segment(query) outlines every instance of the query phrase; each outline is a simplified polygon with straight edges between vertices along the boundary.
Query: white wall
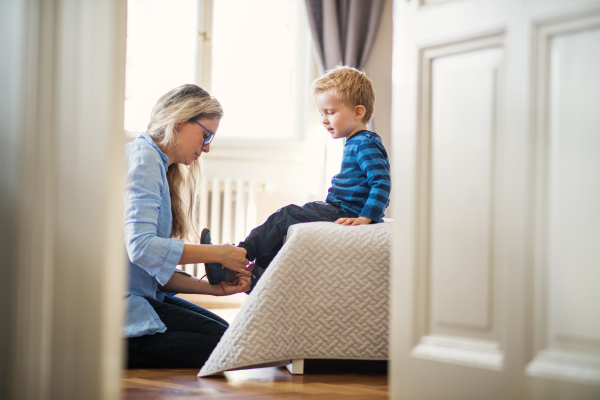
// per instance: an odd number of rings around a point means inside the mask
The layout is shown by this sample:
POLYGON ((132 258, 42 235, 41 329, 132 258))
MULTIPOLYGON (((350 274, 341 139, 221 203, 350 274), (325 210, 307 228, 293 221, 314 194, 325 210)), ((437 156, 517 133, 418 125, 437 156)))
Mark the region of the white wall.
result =
POLYGON ((13 271, 15 266, 17 242, 15 233, 17 229, 16 225, 17 195, 17 141, 18 105, 20 97, 18 84, 20 76, 19 61, 22 55, 22 28, 23 2, 11 1, 1 1, 0 6, 0 53, 2 57, 0 64, 0 118, 2 125, 0 132, 0 202, 0 273, 2 277, 0 281, 0 319, 4 327, 0 330, 0 397, 4 399, 8 389, 8 379, 11 366, 10 353, 13 344, 11 330, 5 328, 12 319, 13 314, 10 305, 12 295, 13 271))
MULTIPOLYGON (((289 204, 301 205, 309 201, 325 199, 326 192, 319 186, 326 133, 325 129, 320 125, 318 111, 308 95, 306 100, 307 118, 305 139, 301 141, 275 142, 261 141, 233 142, 217 137, 211 146, 209 153, 202 156, 202 179, 211 179, 211 177, 253 179, 260 185, 268 183, 274 188, 270 194, 263 190, 259 191, 257 198, 258 224, 264 222, 266 218, 278 209, 289 204)), ((258 107, 255 120, 249 122, 249 129, 260 129, 261 125, 269 124, 268 111, 258 107)), ((312 62, 310 74, 311 80, 318 75, 316 64, 312 62)), ((225 110, 225 118, 236 118, 225 110)), ((310 86, 306 86, 306 92, 310 93, 310 86)))
MULTIPOLYGON (((391 129, 392 107, 392 15, 393 0, 386 0, 382 14, 378 33, 371 53, 364 68, 366 73, 372 79, 376 94, 376 101, 373 125, 373 129, 382 139, 391 163, 392 159, 392 134, 391 129)), ((385 212, 387 218, 393 218, 392 205, 385 212)))
POLYGON ((99 2, 71 2, 44 0, 8 0, 0 3, 0 119, 2 123, 0 146, 0 258, 2 268, 0 287, 0 399, 114 399, 120 396, 120 378, 123 361, 121 330, 123 320, 122 297, 125 287, 125 257, 122 239, 122 184, 124 176, 122 139, 126 25, 126 4, 118 0, 99 2))

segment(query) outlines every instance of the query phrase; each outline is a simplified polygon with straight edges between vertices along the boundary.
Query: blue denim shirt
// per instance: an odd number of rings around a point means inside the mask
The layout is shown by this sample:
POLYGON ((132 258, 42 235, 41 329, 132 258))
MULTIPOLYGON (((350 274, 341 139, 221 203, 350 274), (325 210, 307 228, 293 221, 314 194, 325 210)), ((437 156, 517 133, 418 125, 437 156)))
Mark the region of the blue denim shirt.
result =
POLYGON ((158 147, 149 135, 143 133, 134 141, 126 145, 127 166, 124 226, 129 269, 129 279, 126 299, 127 317, 123 332, 126 338, 153 334, 166 331, 166 327, 147 300, 147 298, 163 301, 165 294, 157 286, 167 284, 174 272, 180 272, 176 267, 182 255, 184 246, 184 241, 171 238, 172 224, 171 199, 166 175, 168 162, 168 158, 158 147))

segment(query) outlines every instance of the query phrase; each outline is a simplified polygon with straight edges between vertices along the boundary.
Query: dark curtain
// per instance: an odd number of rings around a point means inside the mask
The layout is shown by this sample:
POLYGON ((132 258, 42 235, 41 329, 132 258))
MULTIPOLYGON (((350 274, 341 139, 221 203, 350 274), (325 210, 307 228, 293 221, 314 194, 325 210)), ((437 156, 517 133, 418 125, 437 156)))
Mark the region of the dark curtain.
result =
POLYGON ((364 67, 375 38, 384 4, 384 0, 305 0, 311 28, 316 58, 321 72, 332 68, 339 64, 348 65, 359 69, 364 67))

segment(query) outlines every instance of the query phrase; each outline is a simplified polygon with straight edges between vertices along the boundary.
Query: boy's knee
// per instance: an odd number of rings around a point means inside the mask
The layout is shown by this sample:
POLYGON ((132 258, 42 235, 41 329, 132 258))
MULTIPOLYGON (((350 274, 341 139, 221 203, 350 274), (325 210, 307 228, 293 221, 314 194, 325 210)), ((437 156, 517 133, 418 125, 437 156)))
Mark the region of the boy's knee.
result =
POLYGON ((302 209, 303 208, 294 204, 290 204, 281 208, 276 212, 279 213, 288 214, 290 213, 297 212, 297 211, 302 209))

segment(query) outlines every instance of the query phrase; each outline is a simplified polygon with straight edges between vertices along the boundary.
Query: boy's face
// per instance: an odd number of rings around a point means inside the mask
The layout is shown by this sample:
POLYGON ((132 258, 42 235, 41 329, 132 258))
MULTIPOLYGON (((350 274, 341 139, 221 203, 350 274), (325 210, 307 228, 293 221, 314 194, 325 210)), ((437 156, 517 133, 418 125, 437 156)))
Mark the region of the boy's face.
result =
POLYGON ((357 106, 353 109, 344 105, 331 91, 319 93, 315 96, 315 100, 318 110, 321 115, 322 123, 334 139, 343 138, 348 138, 360 130, 366 129, 366 125, 361 121, 364 114, 364 106, 357 106))

